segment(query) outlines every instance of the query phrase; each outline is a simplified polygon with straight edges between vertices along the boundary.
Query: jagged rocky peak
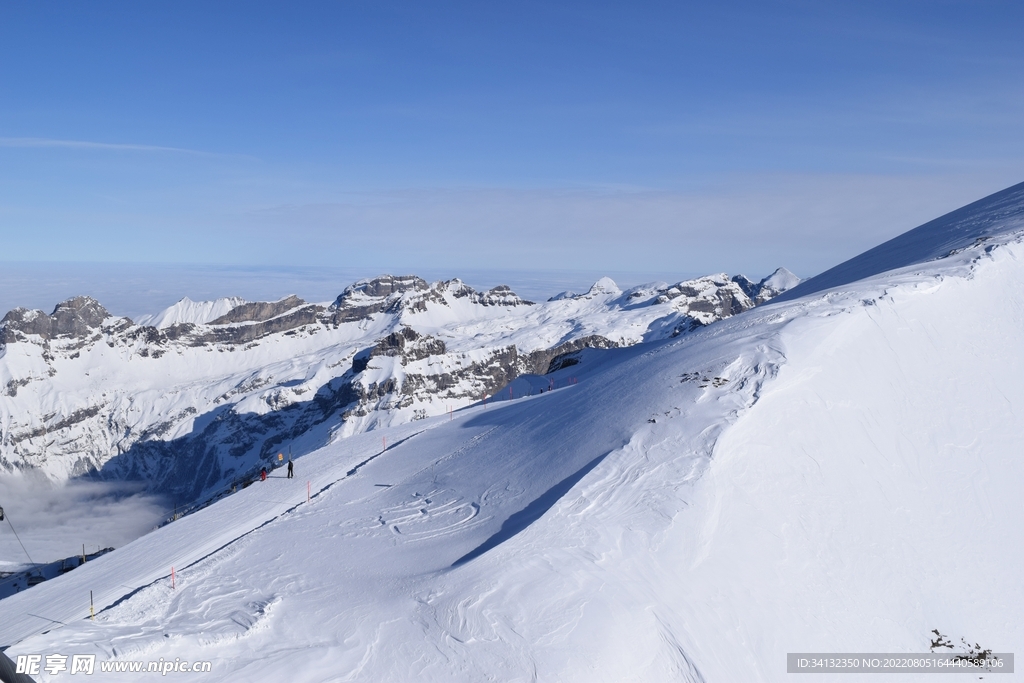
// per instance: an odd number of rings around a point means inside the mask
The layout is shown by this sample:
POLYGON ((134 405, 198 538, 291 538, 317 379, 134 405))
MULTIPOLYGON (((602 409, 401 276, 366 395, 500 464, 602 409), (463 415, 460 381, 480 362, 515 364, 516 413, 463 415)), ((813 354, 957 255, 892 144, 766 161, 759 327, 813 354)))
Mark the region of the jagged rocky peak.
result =
POLYGON ((784 267, 779 267, 772 274, 755 283, 742 275, 735 275, 732 279, 757 306, 791 289, 801 282, 801 278, 795 275, 784 267))
POLYGON ((456 298, 471 298, 477 294, 476 290, 458 278, 441 281, 432 285, 435 289, 443 294, 445 293, 450 294, 456 298))
POLYGON ((98 301, 88 296, 78 296, 57 304, 52 314, 48 316, 42 311, 16 308, 6 314, 0 324, 0 342, 8 343, 16 340, 19 332, 23 335, 37 335, 44 339, 52 339, 60 337, 80 337, 88 335, 98 329, 111 315, 98 301))
POLYGON ((221 325, 248 322, 264 322, 306 304, 304 300, 294 295, 291 295, 280 300, 273 302, 251 302, 243 303, 233 308, 227 313, 209 322, 210 325, 221 325))
POLYGON ((395 276, 389 275, 382 275, 371 279, 360 280, 347 287, 334 303, 333 307, 338 308, 356 305, 365 305, 365 299, 384 299, 392 295, 410 291, 418 291, 430 289, 428 283, 421 278, 414 275, 395 276))
POLYGON ((430 291, 430 286, 423 279, 413 275, 399 276, 383 275, 375 278, 360 280, 346 288, 330 307, 331 322, 335 324, 364 319, 400 303, 401 296, 408 292, 430 291))
MULTIPOLYGON (((693 301, 717 299, 721 300, 723 296, 730 299, 748 299, 749 295, 743 285, 729 278, 727 274, 721 273, 683 281, 670 286, 663 290, 653 303, 664 303, 681 298, 687 301, 693 301)), ((751 305, 748 300, 745 307, 749 309, 751 305)))
POLYGON ((520 297, 507 285, 498 285, 485 292, 476 294, 475 302, 486 306, 517 306, 524 305, 531 306, 535 303, 525 300, 520 297))
POLYGON ((751 284, 745 277, 731 278, 725 273, 721 273, 683 281, 664 288, 650 303, 654 305, 668 304, 686 317, 673 329, 673 337, 749 309, 755 305, 748 291, 751 284))
POLYGON ((369 280, 361 280, 346 288, 331 306, 332 320, 335 324, 366 318, 378 312, 403 313, 417 313, 426 311, 429 303, 448 307, 450 297, 457 299, 468 299, 474 303, 486 306, 509 306, 532 305, 532 302, 521 299, 506 285, 500 285, 482 294, 458 279, 440 281, 430 284, 416 276, 394 276, 386 275, 369 280))
POLYGON ((34 310, 18 307, 8 312, 0 322, 0 341, 5 344, 16 341, 19 333, 26 335, 38 335, 44 338, 49 338, 51 323, 50 318, 41 310, 34 310))
POLYGON ((431 290, 441 295, 449 294, 456 298, 467 298, 475 303, 486 306, 509 306, 534 305, 534 303, 521 298, 507 285, 498 285, 485 292, 478 292, 473 288, 459 279, 454 279, 438 282, 431 285, 431 290))
POLYGON ((781 266, 769 276, 763 279, 760 283, 759 291, 757 297, 757 303, 762 303, 791 289, 801 282, 800 278, 785 268, 781 266))

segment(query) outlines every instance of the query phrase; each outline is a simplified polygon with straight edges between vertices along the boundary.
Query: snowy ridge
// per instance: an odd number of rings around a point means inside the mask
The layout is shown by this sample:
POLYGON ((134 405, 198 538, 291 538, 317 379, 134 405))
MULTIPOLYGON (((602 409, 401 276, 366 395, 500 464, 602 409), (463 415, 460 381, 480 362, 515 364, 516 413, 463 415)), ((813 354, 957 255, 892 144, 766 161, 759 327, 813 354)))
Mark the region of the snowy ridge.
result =
POLYGON ((208 323, 226 314, 233 309, 247 302, 243 299, 236 297, 228 297, 210 301, 195 302, 186 297, 184 297, 176 303, 158 314, 140 317, 136 322, 141 326, 148 326, 163 329, 176 325, 186 323, 198 325, 208 323))
MULTIPOLYGON (((64 576, 7 599, 0 637, 11 655, 58 651, 93 653, 105 660, 213 660, 212 680, 623 681, 785 681, 786 652, 925 652, 933 629, 1006 653, 1024 646, 1024 593, 1018 577, 1024 543, 1024 512, 1019 503, 1024 366, 1016 345, 1024 330, 1024 244, 1009 221, 991 226, 988 239, 926 264, 915 263, 817 295, 758 308, 682 335, 604 351, 583 349, 575 365, 551 373, 550 380, 577 378, 553 391, 391 427, 378 434, 363 433, 327 445, 297 460, 298 480, 271 477, 64 576), (99 616, 90 622, 82 595, 96 592, 99 616), (171 565, 178 568, 176 589, 168 582, 171 565), (315 494, 307 504, 305 479, 315 494)), ((921 680, 914 673, 885 680, 921 680)))

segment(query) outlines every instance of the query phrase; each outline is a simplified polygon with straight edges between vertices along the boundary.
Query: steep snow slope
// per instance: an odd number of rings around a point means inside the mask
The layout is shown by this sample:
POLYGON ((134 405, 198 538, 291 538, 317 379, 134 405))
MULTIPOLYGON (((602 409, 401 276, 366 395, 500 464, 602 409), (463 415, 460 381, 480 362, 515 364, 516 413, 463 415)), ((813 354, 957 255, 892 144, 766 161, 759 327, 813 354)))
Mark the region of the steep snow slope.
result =
POLYGON ((896 237, 793 287, 777 300, 785 301, 834 288, 891 270, 928 262, 945 257, 972 246, 976 246, 1004 234, 1010 230, 1024 228, 1024 183, 1020 183, 936 219, 896 237))
POLYGON ((682 337, 628 348, 584 351, 571 371, 579 381, 562 389, 339 441, 298 460, 298 479, 271 478, 68 574, 3 602, 0 644, 14 644, 9 653, 96 653, 101 660, 213 660, 212 680, 256 681, 401 680, 715 681, 786 680, 786 651, 925 652, 932 628, 1001 651, 1021 651, 1024 596, 1018 577, 1024 543, 1019 444, 1024 428, 1024 370, 1018 342, 1024 332, 1024 247, 1016 223, 1006 222, 985 241, 926 265, 916 264, 818 296, 755 309, 682 337), (87 591, 94 590, 101 610, 95 622, 87 620, 87 591), (167 573, 177 567, 177 587, 171 590, 167 573), (316 496, 306 504, 306 478, 316 496))
POLYGON ((197 325, 209 323, 225 315, 235 308, 247 302, 243 299, 236 297, 225 297, 210 301, 195 302, 185 296, 179 302, 154 315, 140 317, 136 322, 142 326, 151 326, 161 330, 176 325, 188 323, 197 325))

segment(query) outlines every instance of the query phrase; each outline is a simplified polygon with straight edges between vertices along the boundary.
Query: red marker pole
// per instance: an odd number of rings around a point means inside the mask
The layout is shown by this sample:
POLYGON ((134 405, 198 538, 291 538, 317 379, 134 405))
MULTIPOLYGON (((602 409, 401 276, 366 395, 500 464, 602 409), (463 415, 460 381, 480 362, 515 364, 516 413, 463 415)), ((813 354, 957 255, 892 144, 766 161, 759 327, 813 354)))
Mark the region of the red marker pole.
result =
POLYGON ((172 589, 175 589, 175 570, 173 566, 172 565, 171 570, 172 589))

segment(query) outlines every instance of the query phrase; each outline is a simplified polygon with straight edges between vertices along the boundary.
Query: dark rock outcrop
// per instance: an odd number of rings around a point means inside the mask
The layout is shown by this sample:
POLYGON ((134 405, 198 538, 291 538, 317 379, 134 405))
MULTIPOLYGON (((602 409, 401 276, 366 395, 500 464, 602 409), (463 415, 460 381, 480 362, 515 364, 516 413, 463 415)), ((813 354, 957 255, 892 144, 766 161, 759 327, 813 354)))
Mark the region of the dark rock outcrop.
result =
POLYGON ((244 344, 275 333, 289 333, 296 329, 306 325, 319 325, 325 309, 313 303, 263 321, 242 324, 214 326, 202 335, 193 338, 191 343, 198 346, 211 343, 234 344, 244 344))
POLYGON ((485 306, 507 306, 534 305, 533 302, 522 299, 506 285, 499 285, 485 292, 476 294, 474 298, 475 302, 485 306))
POLYGON ((242 304, 234 308, 224 315, 210 322, 209 325, 222 325, 234 323, 255 322, 261 322, 269 320, 306 303, 299 297, 293 295, 279 301, 273 302, 253 302, 242 304))
POLYGON ((556 370, 563 366, 560 361, 565 357, 574 354, 585 348, 607 349, 616 348, 620 345, 600 335, 592 335, 565 342, 549 349, 535 351, 525 356, 521 356, 520 374, 533 374, 542 375, 556 370))
POLYGON ((52 314, 48 316, 42 311, 16 308, 8 312, 0 322, 0 344, 11 343, 18 340, 19 336, 36 335, 45 340, 60 338, 79 338, 89 336, 101 327, 102 323, 111 317, 110 313, 92 297, 80 296, 62 302, 56 306, 52 314))

